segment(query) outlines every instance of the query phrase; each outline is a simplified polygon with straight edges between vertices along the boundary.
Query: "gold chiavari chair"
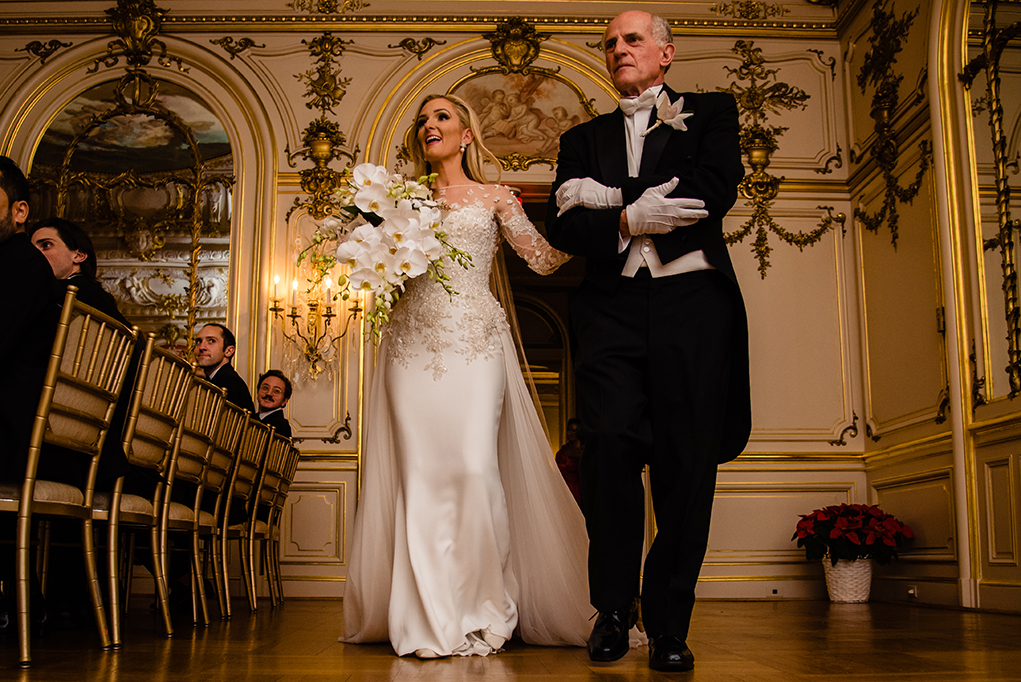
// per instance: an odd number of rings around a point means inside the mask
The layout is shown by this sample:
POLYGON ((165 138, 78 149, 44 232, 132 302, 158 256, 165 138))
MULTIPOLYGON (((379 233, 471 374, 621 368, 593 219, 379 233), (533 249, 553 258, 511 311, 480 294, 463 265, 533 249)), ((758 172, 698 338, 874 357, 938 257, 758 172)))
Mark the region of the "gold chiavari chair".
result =
MULTIPOLYGON (((273 428, 249 416, 238 447, 237 458, 232 474, 222 513, 219 543, 222 569, 222 581, 226 594, 225 605, 227 619, 231 616, 228 569, 228 543, 230 539, 242 540, 247 534, 247 523, 258 492, 257 487, 265 462, 268 444, 273 428), (236 510, 234 519, 230 518, 232 507, 236 510)), ((249 584, 250 571, 247 552, 239 551, 242 567, 242 582, 248 597, 250 609, 255 612, 256 608, 253 586, 249 584)))
POLYGON ((20 665, 30 667, 30 545, 33 516, 72 517, 81 521, 83 549, 90 596, 103 648, 109 648, 111 643, 96 570, 92 515, 94 491, 100 455, 130 359, 137 333, 98 311, 76 300, 77 287, 68 286, 32 430, 23 484, 0 485, 0 513, 17 513, 16 552, 16 583, 20 665), (54 446, 68 453, 80 453, 88 465, 86 477, 81 488, 54 481, 36 480, 40 460, 51 456, 44 445, 54 446))
POLYGON ((165 634, 170 637, 173 632, 170 616, 166 578, 161 561, 160 514, 164 497, 169 495, 170 481, 175 445, 178 441, 185 398, 194 379, 192 365, 176 355, 154 345, 156 336, 150 332, 147 336, 131 396, 129 410, 122 437, 125 454, 135 473, 118 478, 110 495, 97 495, 93 518, 108 523, 108 541, 107 545, 112 629, 114 647, 121 645, 121 604, 122 582, 126 587, 123 598, 126 605, 131 582, 120 578, 133 570, 132 552, 128 552, 122 568, 119 552, 119 535, 124 528, 149 530, 156 593, 164 623, 165 634), (151 492, 133 489, 125 493, 125 480, 139 472, 149 472, 151 492))
POLYGON ((281 573, 279 536, 280 538, 280 526, 290 486, 295 477, 300 458, 300 451, 293 445, 289 446, 285 465, 279 488, 272 502, 265 537, 262 541, 262 553, 267 566, 272 608, 283 601, 283 587, 281 573))
POLYGON ((203 481, 205 499, 202 509, 211 510, 210 516, 200 515, 198 532, 201 539, 205 540, 208 555, 212 557, 213 573, 221 619, 230 617, 227 602, 229 591, 224 579, 225 569, 221 554, 224 545, 220 542, 221 516, 226 505, 226 497, 230 490, 231 476, 236 465, 241 436, 248 421, 248 412, 226 400, 221 411, 212 454, 203 481))
POLYGON ((241 537, 241 550, 247 557, 247 570, 248 593, 257 595, 255 568, 255 548, 260 548, 269 585, 271 604, 276 605, 274 568, 267 554, 270 529, 274 507, 284 482, 288 463, 288 456, 292 448, 291 439, 273 431, 270 438, 262 474, 256 487, 256 493, 250 504, 250 514, 241 537))
POLYGON ((214 453, 221 412, 226 403, 224 389, 196 376, 189 392, 175 453, 172 474, 175 498, 191 500, 188 504, 165 497, 161 529, 161 546, 166 550, 163 555, 164 573, 167 573, 170 547, 168 533, 175 531, 189 533, 190 545, 193 624, 198 624, 200 612, 203 624, 208 626, 209 620, 202 571, 202 559, 199 528, 216 526, 213 514, 203 509, 205 483, 210 474, 210 462, 214 453))

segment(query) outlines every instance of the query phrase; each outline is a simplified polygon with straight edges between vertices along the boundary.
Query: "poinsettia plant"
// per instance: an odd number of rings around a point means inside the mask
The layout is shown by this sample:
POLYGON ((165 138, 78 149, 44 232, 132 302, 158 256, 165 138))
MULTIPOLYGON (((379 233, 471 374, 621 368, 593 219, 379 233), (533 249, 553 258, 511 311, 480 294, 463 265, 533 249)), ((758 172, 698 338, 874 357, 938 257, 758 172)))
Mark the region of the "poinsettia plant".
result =
POLYGON ((818 560, 828 556, 834 566, 840 558, 850 561, 862 558, 871 558, 881 565, 885 565, 897 558, 897 549, 915 537, 911 528, 876 506, 839 504, 817 509, 810 514, 802 515, 792 539, 797 541, 798 546, 804 548, 807 560, 818 560))

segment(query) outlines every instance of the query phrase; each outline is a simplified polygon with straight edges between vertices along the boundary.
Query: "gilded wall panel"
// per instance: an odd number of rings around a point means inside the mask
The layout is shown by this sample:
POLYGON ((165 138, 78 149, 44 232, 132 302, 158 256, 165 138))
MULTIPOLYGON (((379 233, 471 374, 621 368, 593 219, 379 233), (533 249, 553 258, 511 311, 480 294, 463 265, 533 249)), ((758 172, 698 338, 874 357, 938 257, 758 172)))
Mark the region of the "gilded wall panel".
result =
MULTIPOLYGON (((924 425, 930 429, 944 422, 946 416, 941 410, 947 384, 943 341, 942 284, 939 273, 939 246, 934 214, 931 174, 913 203, 901 207, 902 228, 896 249, 891 246, 888 232, 872 233, 861 229, 856 220, 855 229, 858 240, 862 297, 867 419, 874 436, 911 426, 924 425)), ((863 203, 869 211, 881 197, 881 187, 871 183, 863 196, 863 203)), ((912 175, 917 158, 913 155, 904 160, 903 175, 912 175)))
POLYGON ((885 511, 911 527, 915 535, 915 540, 909 547, 900 552, 901 561, 923 560, 956 561, 957 549, 956 514, 952 473, 950 469, 937 470, 926 470, 891 478, 873 478, 868 482, 875 493, 875 502, 885 511))
POLYGON ((985 540, 987 551, 986 560, 991 564, 1017 566, 1017 532, 1017 491, 1015 487, 1015 477, 1012 464, 1013 458, 984 461, 985 484, 986 532, 985 540))
MULTIPOLYGON (((750 348, 752 396, 754 415, 751 451, 791 448, 794 441, 817 450, 838 452, 829 442, 838 438, 842 429, 853 421, 855 383, 858 371, 848 316, 858 312, 847 307, 847 252, 852 243, 836 229, 825 235, 822 241, 802 251, 791 248, 776 248, 770 255, 772 267, 768 278, 760 279, 757 270, 758 264, 749 244, 732 245, 731 256, 740 281, 745 284, 743 292, 753 341, 750 348)), ((819 219, 820 211, 813 206, 787 204, 774 210, 774 218, 789 230, 809 230, 819 219)), ((728 225, 742 219, 740 206, 727 217, 728 225)))
POLYGON ((869 147, 875 136, 872 108, 875 85, 867 85, 863 88, 857 81, 859 76, 872 60, 891 58, 892 77, 900 79, 898 87, 898 106, 894 112, 895 128, 899 128, 904 119, 923 111, 926 104, 924 96, 927 92, 928 42, 931 3, 915 0, 911 2, 886 2, 879 10, 889 19, 882 24, 893 29, 878 41, 878 48, 869 42, 874 33, 872 25, 874 2, 863 3, 863 9, 853 20, 844 47, 846 101, 851 149, 862 155, 869 147))
POLYGON ((727 562, 784 564, 805 563, 805 554, 791 538, 800 515, 825 506, 856 502, 859 480, 845 472, 833 472, 828 479, 819 474, 805 476, 806 480, 794 480, 783 483, 720 482, 717 487, 706 565, 727 562))

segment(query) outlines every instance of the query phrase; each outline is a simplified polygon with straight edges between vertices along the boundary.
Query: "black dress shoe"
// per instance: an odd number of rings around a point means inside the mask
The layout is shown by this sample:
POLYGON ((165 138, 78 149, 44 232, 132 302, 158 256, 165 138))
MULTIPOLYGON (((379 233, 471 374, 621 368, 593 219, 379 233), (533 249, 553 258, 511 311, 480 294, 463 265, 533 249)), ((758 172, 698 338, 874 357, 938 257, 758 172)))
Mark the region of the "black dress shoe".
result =
POLYGON ((588 640, 588 650, 589 656, 592 661, 604 662, 615 661, 623 657, 629 649, 629 630, 637 623, 638 607, 636 599, 629 607, 606 612, 599 612, 592 632, 588 640))
POLYGON ((694 669, 694 656, 683 640, 676 636, 665 635, 667 636, 649 637, 649 665, 652 670, 671 672, 688 671, 694 669))

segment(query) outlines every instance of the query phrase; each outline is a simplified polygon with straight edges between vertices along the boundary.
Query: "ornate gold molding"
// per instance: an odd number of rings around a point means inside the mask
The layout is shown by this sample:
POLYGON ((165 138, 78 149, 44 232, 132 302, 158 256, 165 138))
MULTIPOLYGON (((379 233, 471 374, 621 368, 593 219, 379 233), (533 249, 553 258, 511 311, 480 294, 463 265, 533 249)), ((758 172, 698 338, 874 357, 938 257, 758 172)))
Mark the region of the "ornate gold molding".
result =
POLYGON ((732 0, 728 2, 719 2, 710 9, 719 16, 729 16, 745 20, 763 20, 782 16, 790 12, 785 7, 777 3, 769 4, 760 0, 732 0))
POLYGON ((978 373, 978 368, 976 346, 975 340, 973 338, 969 358, 969 362, 971 369, 972 401, 972 411, 973 415, 978 406, 986 403, 984 392, 986 380, 984 376, 980 377, 978 373))
MULTIPOLYGON (((876 161, 884 181, 884 202, 878 212, 871 214, 859 207, 855 208, 854 215, 868 231, 877 233, 884 222, 889 226, 892 244, 896 248, 898 233, 898 203, 910 203, 918 193, 924 174, 928 168, 932 155, 928 141, 921 141, 919 166, 914 181, 907 187, 901 188, 895 173, 899 157, 898 143, 891 121, 899 103, 899 86, 904 77, 893 72, 893 66, 919 9, 904 13, 899 20, 884 11, 887 0, 875 0, 871 22, 872 33, 869 38, 872 49, 866 54, 856 82, 864 95, 869 84, 877 87, 872 99, 871 115, 874 120, 875 141, 870 145, 868 153, 876 161)), ((851 160, 856 163, 862 161, 865 155, 857 156, 852 149, 851 160)))
POLYGON ((417 56, 417 58, 420 62, 425 53, 435 46, 445 45, 447 41, 438 41, 430 37, 423 38, 420 42, 413 38, 409 37, 400 41, 396 45, 392 44, 388 45, 389 48, 402 48, 417 56))
POLYGON ((252 39, 245 37, 235 42, 233 37, 225 37, 218 39, 211 39, 209 42, 220 47, 230 54, 231 61, 239 54, 253 47, 261 48, 265 48, 265 44, 256 44, 252 39))
POLYGON ((53 39, 44 44, 40 41, 31 41, 23 48, 16 49, 15 52, 25 51, 32 55, 40 58, 40 63, 45 64, 46 60, 62 47, 71 47, 74 43, 63 43, 57 39, 53 39))
POLYGON ((852 414, 853 419, 851 424, 844 428, 841 432, 838 439, 829 441, 829 444, 833 446, 846 446, 847 442, 844 437, 849 435, 851 438, 858 437, 858 426, 857 428, 858 418, 857 413, 853 411, 852 414))
POLYGON ((828 174, 832 172, 829 164, 833 163, 837 169, 841 168, 843 164, 841 147, 837 144, 837 153, 833 156, 827 159, 823 168, 819 169, 814 169, 814 172, 818 174, 828 174))
POLYGON ((345 13, 348 11, 356 11, 368 7, 370 3, 365 0, 293 0, 287 4, 287 7, 299 11, 304 11, 308 13, 330 14, 345 13))
POLYGON ((315 68, 295 77, 306 84, 307 109, 320 109, 320 116, 312 121, 302 133, 303 148, 291 152, 288 145, 285 150, 289 167, 296 168, 295 159, 300 157, 315 164, 313 168, 301 170, 299 174, 302 190, 309 196, 296 198, 286 216, 287 220, 296 209, 304 207, 314 219, 322 220, 333 212, 335 205, 334 193, 345 173, 332 169, 328 164, 344 157, 353 163, 360 149, 356 146, 353 151, 345 149, 346 137, 337 123, 326 118, 326 112, 333 113, 333 108, 344 98, 350 78, 339 79, 340 68, 337 62, 350 42, 326 32, 313 40, 302 40, 316 63, 315 68))
POLYGON ((753 210, 751 218, 737 231, 725 234, 726 242, 731 245, 742 241, 754 231, 755 237, 752 248, 759 263, 758 271, 764 280, 769 264, 769 232, 773 233, 786 243, 797 246, 800 250, 817 242, 830 230, 835 220, 842 222, 842 218, 830 215, 814 231, 793 233, 783 229, 770 215, 769 210, 778 194, 780 185, 783 180, 766 172, 772 154, 779 146, 777 140, 788 128, 764 125, 770 114, 786 109, 804 108, 809 95, 800 89, 777 80, 778 69, 767 68, 761 49, 754 47, 754 42, 739 40, 731 50, 742 58, 742 65, 735 69, 724 67, 739 81, 748 82, 747 86, 732 82, 728 89, 720 89, 735 95, 744 120, 740 133, 740 143, 753 172, 745 176, 738 189, 753 210))
POLYGON ((95 60, 89 72, 96 72, 101 64, 109 68, 115 66, 123 56, 130 68, 140 68, 148 65, 155 55, 160 65, 165 66, 176 63, 181 71, 187 71, 179 57, 169 57, 166 44, 157 38, 161 31, 164 18, 168 10, 157 7, 152 0, 118 0, 117 8, 105 10, 112 22, 114 31, 118 38, 108 43, 106 56, 95 60), (158 56, 153 52, 158 50, 158 56))
POLYGON ((1007 371, 1010 388, 1009 397, 1013 398, 1021 392, 1021 310, 1018 299, 1018 278, 1014 255, 1014 231, 1021 227, 1021 220, 1012 219, 1010 206, 1011 190, 1008 180, 1007 134, 1004 128, 1002 100, 1000 89, 1000 57, 1008 42, 1021 36, 1021 23, 1014 23, 999 31, 996 26, 997 0, 988 0, 984 14, 982 37, 982 53, 970 62, 959 77, 965 87, 970 89, 976 75, 984 71, 986 78, 985 104, 988 108, 994 158, 998 228, 997 237, 984 243, 984 250, 999 245, 1001 254, 1002 289, 1004 293, 1004 308, 1007 327, 1008 355, 1007 371))
MULTIPOLYGON (((229 15, 176 15, 165 17, 164 24, 172 26, 175 32, 200 32, 221 33, 225 31, 300 32, 329 30, 350 33, 355 32, 402 31, 413 25, 417 30, 442 30, 448 32, 475 34, 505 20, 506 16, 365 15, 312 14, 307 16, 283 15, 233 14, 229 15)), ((837 22, 761 21, 713 18, 709 19, 675 19, 670 22, 674 29, 690 34, 742 38, 753 30, 758 37, 815 38, 837 39, 837 22)), ((52 32, 62 34, 94 34, 106 24, 105 20, 92 17, 73 17, 69 18, 0 18, 0 34, 34 34, 52 32)), ((533 16, 521 18, 538 29, 566 33, 602 35, 609 17, 551 17, 533 16)))

